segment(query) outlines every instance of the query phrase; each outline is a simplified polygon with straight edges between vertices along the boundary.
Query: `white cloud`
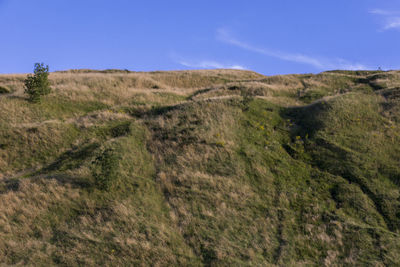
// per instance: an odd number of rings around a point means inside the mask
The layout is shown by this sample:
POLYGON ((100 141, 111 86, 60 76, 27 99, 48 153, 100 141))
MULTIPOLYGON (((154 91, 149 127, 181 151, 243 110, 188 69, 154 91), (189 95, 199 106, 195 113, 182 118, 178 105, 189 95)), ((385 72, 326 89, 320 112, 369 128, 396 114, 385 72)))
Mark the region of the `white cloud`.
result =
POLYGON ((373 9, 368 12, 371 14, 382 15, 386 16, 393 15, 393 12, 391 11, 380 9, 373 9))
POLYGON ((233 64, 223 63, 213 60, 189 60, 180 56, 175 53, 171 53, 170 56, 175 62, 183 66, 191 68, 208 69, 234 69, 243 70, 248 69, 244 66, 239 64, 233 64))
POLYGON ((233 65, 220 63, 215 61, 210 61, 206 60, 197 62, 190 62, 181 60, 177 62, 184 66, 192 68, 197 68, 206 69, 210 68, 225 69, 237 69, 242 70, 246 69, 245 67, 240 65, 234 64, 233 65))
POLYGON ((383 28, 384 30, 395 29, 400 29, 400 17, 390 17, 392 18, 387 18, 385 24, 383 28))
POLYGON ((377 9, 372 9, 368 12, 371 14, 381 15, 386 16, 399 16, 400 14, 400 12, 398 11, 393 10, 377 9))
POLYGON ((370 10, 369 13, 383 17, 383 25, 382 30, 400 29, 400 12, 381 9, 372 9, 374 10, 370 10))
POLYGON ((318 69, 345 69, 352 70, 367 69, 367 67, 362 64, 358 63, 352 63, 347 61, 343 59, 325 59, 313 57, 306 55, 298 53, 291 53, 275 50, 264 48, 257 47, 232 37, 230 33, 225 29, 221 28, 217 30, 217 39, 225 43, 227 43, 243 49, 249 51, 264 55, 270 57, 277 58, 286 61, 300 63, 310 65, 318 69))

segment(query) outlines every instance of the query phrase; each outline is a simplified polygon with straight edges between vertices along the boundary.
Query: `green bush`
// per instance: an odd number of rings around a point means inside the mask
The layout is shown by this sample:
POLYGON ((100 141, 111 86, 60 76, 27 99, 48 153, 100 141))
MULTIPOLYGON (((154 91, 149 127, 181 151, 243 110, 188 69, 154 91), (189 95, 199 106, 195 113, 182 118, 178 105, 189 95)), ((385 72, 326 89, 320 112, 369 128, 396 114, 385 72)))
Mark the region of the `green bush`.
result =
POLYGON ((48 79, 49 71, 49 67, 47 64, 45 67, 43 63, 35 63, 34 74, 35 75, 28 75, 24 82, 25 84, 25 91, 29 96, 29 100, 32 102, 40 102, 40 98, 41 96, 49 94, 51 92, 50 83, 48 79))
POLYGON ((92 175, 93 175, 96 188, 102 190, 109 191, 116 180, 117 182, 119 175, 119 157, 116 153, 114 149, 110 148, 106 148, 94 161, 92 167, 92 175))

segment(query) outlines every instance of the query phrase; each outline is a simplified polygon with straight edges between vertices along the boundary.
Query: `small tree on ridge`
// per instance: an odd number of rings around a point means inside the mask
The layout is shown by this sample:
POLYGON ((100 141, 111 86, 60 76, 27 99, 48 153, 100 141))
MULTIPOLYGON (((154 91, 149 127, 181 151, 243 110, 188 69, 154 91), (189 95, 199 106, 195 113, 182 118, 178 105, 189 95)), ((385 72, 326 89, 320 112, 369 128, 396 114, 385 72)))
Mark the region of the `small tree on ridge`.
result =
POLYGON ((25 84, 25 91, 29 96, 29 100, 32 102, 40 102, 40 98, 41 96, 49 94, 51 92, 50 83, 48 79, 49 71, 49 67, 47 64, 45 67, 43 63, 35 63, 34 71, 34 75, 29 74, 27 78, 26 78, 24 82, 25 84))

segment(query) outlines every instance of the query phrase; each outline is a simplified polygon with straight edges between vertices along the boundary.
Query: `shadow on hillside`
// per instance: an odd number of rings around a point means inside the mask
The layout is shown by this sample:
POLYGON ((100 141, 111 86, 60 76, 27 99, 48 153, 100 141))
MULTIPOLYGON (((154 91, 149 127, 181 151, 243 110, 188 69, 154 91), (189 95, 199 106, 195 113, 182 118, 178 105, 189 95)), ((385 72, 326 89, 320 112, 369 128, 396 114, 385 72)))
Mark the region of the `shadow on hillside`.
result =
POLYGON ((150 108, 142 107, 131 107, 126 110, 127 114, 133 117, 139 118, 159 116, 176 109, 179 109, 182 104, 177 104, 179 105, 165 106, 154 106, 150 108))
POLYGON ((295 136, 301 136, 303 139, 306 135, 310 138, 314 137, 317 132, 322 129, 324 125, 323 121, 319 119, 319 115, 327 109, 327 104, 323 101, 310 105, 303 107, 293 107, 282 110, 280 115, 284 118, 289 120, 293 123, 293 127, 291 129, 291 133, 292 137, 295 136))
POLYGON ((59 183, 63 185, 69 184, 70 185, 74 188, 80 188, 82 189, 87 188, 91 188, 93 187, 93 183, 87 178, 78 177, 74 176, 70 176, 65 174, 55 174, 51 175, 43 177, 43 178, 48 179, 54 179, 59 183))
POLYGON ((8 94, 4 94, 3 96, 8 98, 11 99, 20 100, 27 101, 29 100, 28 97, 21 95, 16 95, 12 93, 8 94))
POLYGON ((0 194, 5 194, 11 191, 18 191, 20 186, 20 182, 18 179, 12 178, 11 179, 7 179, 0 182, 0 194))
MULTIPOLYGON (((29 178, 22 178, 24 179, 28 179, 33 182, 38 183, 43 183, 40 181, 48 180, 52 180, 52 179, 56 180, 59 184, 64 185, 68 184, 74 188, 82 188, 80 189, 89 188, 93 188, 93 183, 87 178, 71 176, 64 174, 53 174, 51 175, 42 175, 36 176, 29 178)), ((10 178, 0 182, 0 194, 6 194, 10 192, 17 192, 20 190, 21 178, 10 178)))
POLYGON ((86 145, 79 149, 67 151, 62 154, 52 163, 46 167, 41 170, 40 169, 40 173, 44 173, 54 171, 60 171, 79 168, 84 162, 84 161, 93 156, 95 151, 101 146, 97 143, 92 143, 87 145, 86 145))
MULTIPOLYGON (((322 171, 345 178, 350 183, 357 185, 365 195, 369 197, 374 204, 375 208, 382 217, 390 231, 397 231, 400 227, 400 219, 399 214, 395 210, 399 207, 397 202, 387 202, 380 191, 375 189, 372 180, 374 176, 371 176, 365 168, 359 161, 360 155, 348 148, 334 142, 328 138, 322 137, 316 134, 323 129, 325 123, 322 118, 324 117, 322 113, 327 112, 330 108, 328 103, 322 101, 305 107, 296 107, 283 110, 281 115, 292 122, 290 129, 290 134, 293 141, 300 136, 304 143, 304 152, 310 155, 310 164, 322 171)), ((395 166, 390 169, 380 170, 380 173, 384 174, 395 183, 400 180, 395 166)), ((284 144, 283 147, 292 157, 295 156, 295 151, 288 145, 284 144)))

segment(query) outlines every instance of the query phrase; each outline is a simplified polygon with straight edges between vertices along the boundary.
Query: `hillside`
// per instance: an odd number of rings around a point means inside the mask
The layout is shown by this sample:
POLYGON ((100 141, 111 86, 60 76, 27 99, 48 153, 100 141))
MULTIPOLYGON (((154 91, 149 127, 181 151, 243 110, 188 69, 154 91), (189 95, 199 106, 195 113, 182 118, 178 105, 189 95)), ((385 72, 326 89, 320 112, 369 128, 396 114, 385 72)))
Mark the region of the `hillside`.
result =
POLYGON ((196 266, 400 266, 400 71, 334 71, 317 74, 265 76, 250 71, 220 70, 148 72, 72 70, 50 73, 53 92, 36 104, 28 102, 23 92, 25 75, 0 75, 0 264, 46 266, 52 265, 85 266, 113 265, 196 266), (106 179, 107 190, 95 178, 106 179))

